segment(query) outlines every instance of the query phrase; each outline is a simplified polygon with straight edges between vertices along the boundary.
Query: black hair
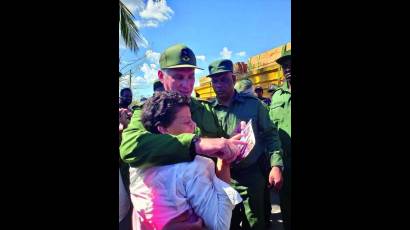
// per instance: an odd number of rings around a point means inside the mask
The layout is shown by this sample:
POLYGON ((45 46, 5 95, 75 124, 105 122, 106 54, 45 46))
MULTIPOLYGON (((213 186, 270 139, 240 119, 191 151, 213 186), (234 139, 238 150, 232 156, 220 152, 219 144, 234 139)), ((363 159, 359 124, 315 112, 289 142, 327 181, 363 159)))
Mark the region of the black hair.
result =
POLYGON ((125 91, 130 91, 132 93, 131 89, 129 88, 124 88, 122 89, 121 89, 120 93, 121 97, 125 91))
POLYGON ((263 88, 259 87, 256 87, 254 91, 257 92, 258 91, 262 91, 263 93, 263 88))
POLYGON ((157 127, 160 125, 164 127, 168 127, 172 122, 175 118, 175 115, 182 106, 189 106, 190 98, 181 94, 177 92, 171 92, 163 91, 155 93, 153 97, 149 98, 144 104, 142 112, 141 119, 142 123, 146 129, 152 133, 159 133, 157 127))
POLYGON ((163 91, 164 87, 162 82, 160 81, 156 81, 155 83, 154 81, 153 87, 153 91, 156 91, 160 89, 163 91))

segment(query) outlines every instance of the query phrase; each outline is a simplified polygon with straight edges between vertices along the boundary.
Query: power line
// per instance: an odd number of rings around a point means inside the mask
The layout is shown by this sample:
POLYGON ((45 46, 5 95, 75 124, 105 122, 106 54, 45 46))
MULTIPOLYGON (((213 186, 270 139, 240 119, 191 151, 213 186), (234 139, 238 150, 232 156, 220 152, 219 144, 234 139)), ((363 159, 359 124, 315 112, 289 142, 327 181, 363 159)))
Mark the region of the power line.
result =
POLYGON ((127 64, 120 69, 120 71, 127 67, 131 65, 136 64, 140 61, 144 60, 146 57, 146 53, 143 57, 139 58, 132 62, 128 64, 127 64))

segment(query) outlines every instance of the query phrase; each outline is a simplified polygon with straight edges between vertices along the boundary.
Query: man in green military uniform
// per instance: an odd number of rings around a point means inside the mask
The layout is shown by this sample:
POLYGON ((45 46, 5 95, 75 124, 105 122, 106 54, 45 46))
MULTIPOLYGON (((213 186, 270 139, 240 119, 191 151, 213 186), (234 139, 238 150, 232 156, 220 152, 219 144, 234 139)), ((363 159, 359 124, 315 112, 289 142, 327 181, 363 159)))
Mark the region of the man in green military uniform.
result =
MULTIPOLYGON (((216 117, 213 113, 212 108, 208 102, 191 98, 191 102, 190 107, 192 118, 197 124, 196 134, 184 134, 178 135, 154 134, 147 131, 141 123, 141 109, 137 108, 134 112, 128 127, 123 131, 120 149, 120 154, 123 161, 134 167, 144 168, 190 161, 194 159, 196 154, 200 154, 212 157, 218 157, 226 160, 230 162, 236 158, 236 154, 239 150, 238 145, 245 144, 234 138, 229 139, 223 138, 223 132, 219 126, 216 117)), ((160 69, 158 72, 158 78, 163 84, 165 90, 169 91, 173 90, 187 96, 191 95, 195 81, 194 72, 196 65, 196 59, 192 50, 185 45, 181 44, 177 44, 166 49, 160 56, 160 69)))
POLYGON ((278 131, 284 152, 284 182, 282 190, 280 191, 281 211, 285 229, 289 230, 291 222, 291 51, 287 51, 282 57, 277 60, 277 63, 281 65, 285 77, 285 81, 282 87, 278 88, 276 92, 273 94, 269 113, 271 119, 278 128, 278 131))
POLYGON ((269 118, 268 110, 266 108, 258 98, 245 94, 237 93, 234 87, 236 77, 233 73, 233 63, 229 60, 225 59, 212 62, 209 66, 209 76, 217 98, 211 102, 219 122, 226 134, 230 136, 234 135, 237 128, 241 121, 248 121, 252 118, 252 127, 254 131, 256 142, 255 146, 246 158, 231 167, 231 175, 232 179, 231 184, 241 195, 243 199, 243 206, 236 206, 233 212, 231 224, 231 229, 236 229, 240 228, 240 221, 243 229, 265 229, 269 220, 266 215, 266 211, 270 211, 270 204, 268 188, 268 183, 278 191, 281 186, 281 169, 283 165, 281 155, 281 146, 277 130, 269 118), (269 205, 269 210, 267 210, 267 202, 269 205))

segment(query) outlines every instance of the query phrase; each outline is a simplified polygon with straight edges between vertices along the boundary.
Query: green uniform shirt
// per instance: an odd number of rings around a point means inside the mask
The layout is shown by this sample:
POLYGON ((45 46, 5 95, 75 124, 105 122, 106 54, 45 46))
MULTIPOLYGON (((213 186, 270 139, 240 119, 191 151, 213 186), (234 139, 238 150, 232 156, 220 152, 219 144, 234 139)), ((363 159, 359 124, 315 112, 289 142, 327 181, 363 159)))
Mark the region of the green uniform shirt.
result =
POLYGON ((238 93, 235 90, 235 94, 230 106, 228 107, 219 104, 217 100, 213 101, 212 105, 217 116, 219 124, 228 136, 233 136, 235 129, 241 121, 247 122, 252 118, 252 126, 255 136, 256 143, 250 154, 237 165, 232 166, 236 168, 246 168, 255 164, 262 154, 266 154, 269 159, 271 166, 283 166, 281 154, 281 145, 277 130, 269 118, 268 110, 267 109, 258 98, 244 94, 238 93))
POLYGON ((272 97, 270 109, 269 114, 272 121, 277 127, 285 154, 290 155, 291 151, 291 97, 291 93, 288 89, 287 82, 285 85, 277 90, 272 97))
MULTIPOLYGON (((122 160, 134 167, 145 168, 153 166, 158 166, 190 161, 194 160, 195 154, 190 149, 192 139, 195 134, 182 134, 178 135, 158 134, 154 134, 147 131, 141 122, 141 115, 142 109, 136 108, 133 113, 130 123, 127 128, 123 131, 122 138, 122 142, 120 148, 120 153, 122 160)), ((191 97, 190 107, 192 119, 197 125, 200 136, 209 137, 220 137, 223 133, 218 124, 209 102, 205 101, 201 101, 191 97)))

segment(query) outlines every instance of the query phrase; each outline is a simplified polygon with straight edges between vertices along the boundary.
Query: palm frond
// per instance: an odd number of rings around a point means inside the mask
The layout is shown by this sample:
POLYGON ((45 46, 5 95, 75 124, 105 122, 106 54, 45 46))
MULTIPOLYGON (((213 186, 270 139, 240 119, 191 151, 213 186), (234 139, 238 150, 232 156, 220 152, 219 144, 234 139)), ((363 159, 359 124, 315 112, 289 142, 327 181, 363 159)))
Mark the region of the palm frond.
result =
POLYGON ((119 23, 121 35, 124 40, 125 44, 130 50, 134 52, 138 51, 139 47, 137 43, 142 41, 142 37, 139 33, 138 27, 135 24, 133 20, 135 18, 134 16, 124 4, 120 1, 119 0, 120 15, 119 19, 119 23))

